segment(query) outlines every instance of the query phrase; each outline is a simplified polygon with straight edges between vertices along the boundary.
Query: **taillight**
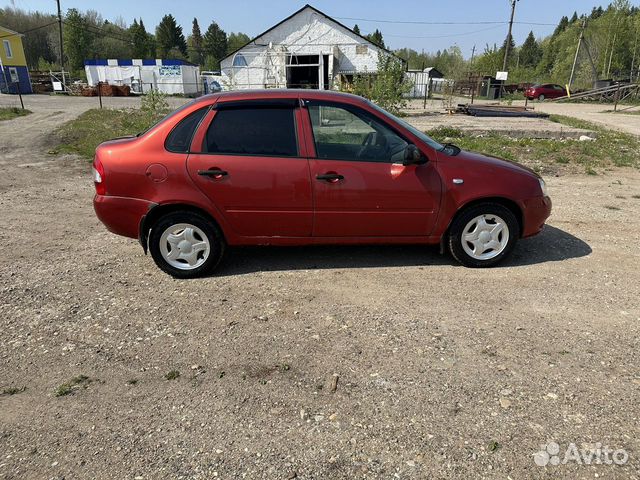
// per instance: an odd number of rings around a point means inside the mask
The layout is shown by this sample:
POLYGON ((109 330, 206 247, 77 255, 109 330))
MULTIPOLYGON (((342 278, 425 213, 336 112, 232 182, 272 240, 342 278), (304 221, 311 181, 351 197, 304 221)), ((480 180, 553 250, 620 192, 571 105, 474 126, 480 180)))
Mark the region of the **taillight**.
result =
POLYGON ((106 187, 104 181, 105 179, 104 168, 100 160, 96 157, 93 164, 92 170, 93 178, 97 195, 105 195, 106 191, 106 187))

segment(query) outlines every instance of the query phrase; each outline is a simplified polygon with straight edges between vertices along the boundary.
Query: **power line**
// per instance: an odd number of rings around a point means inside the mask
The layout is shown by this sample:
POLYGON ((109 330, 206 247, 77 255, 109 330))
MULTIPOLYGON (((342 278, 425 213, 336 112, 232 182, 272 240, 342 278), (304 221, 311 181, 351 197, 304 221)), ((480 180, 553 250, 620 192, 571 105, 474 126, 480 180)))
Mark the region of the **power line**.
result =
MULTIPOLYGON (((57 23, 57 21, 54 21, 40 26, 29 29, 22 32, 16 32, 21 35, 25 35, 34 31, 48 27, 57 23)), ((0 38, 5 38, 15 36, 15 34, 7 34, 0 36, 0 38)))
MULTIPOLYGON (((398 24, 434 25, 504 25, 510 23, 505 21, 481 21, 465 22, 443 21, 425 21, 403 20, 396 20, 374 19, 366 18, 344 17, 334 17, 341 20, 346 20, 364 22, 398 24)), ((514 24, 540 26, 555 26, 557 24, 537 22, 514 22, 514 24)))
POLYGON ((463 36, 494 30, 498 28, 502 27, 502 25, 495 25, 488 28, 467 32, 461 33, 440 35, 420 36, 401 35, 397 35, 385 33, 383 37, 407 38, 416 39, 428 39, 445 38, 463 36))

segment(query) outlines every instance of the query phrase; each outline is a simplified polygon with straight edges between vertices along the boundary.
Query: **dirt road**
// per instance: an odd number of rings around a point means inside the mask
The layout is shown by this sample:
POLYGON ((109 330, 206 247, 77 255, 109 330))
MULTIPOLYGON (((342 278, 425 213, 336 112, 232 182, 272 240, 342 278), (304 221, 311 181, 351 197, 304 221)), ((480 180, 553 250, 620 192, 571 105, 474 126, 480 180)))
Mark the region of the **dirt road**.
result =
POLYGON ((77 110, 34 106, 34 115, 0 123, 0 396, 0 478, 254 478, 267 479, 416 478, 640 478, 639 407, 640 272, 640 172, 618 169, 601 176, 568 176, 548 179, 555 206, 549 227, 539 237, 522 241, 506 266, 489 270, 466 270, 429 247, 397 247, 247 249, 232 251, 217 276, 195 281, 176 281, 160 272, 135 241, 110 235, 94 217, 88 164, 75 158, 47 155, 54 125, 77 114, 77 110), (560 445, 560 461, 571 442, 580 448, 597 443, 627 452, 625 465, 535 464, 534 454, 552 440, 560 445), (172 370, 180 373, 173 381, 165 378, 172 370))

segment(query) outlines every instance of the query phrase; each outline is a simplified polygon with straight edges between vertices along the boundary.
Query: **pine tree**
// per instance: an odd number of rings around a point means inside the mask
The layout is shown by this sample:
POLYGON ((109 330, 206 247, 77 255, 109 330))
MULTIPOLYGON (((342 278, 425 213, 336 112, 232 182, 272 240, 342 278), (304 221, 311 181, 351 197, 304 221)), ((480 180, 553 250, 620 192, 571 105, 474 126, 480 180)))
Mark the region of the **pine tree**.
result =
POLYGON ((504 60, 505 51, 508 40, 509 42, 509 49, 508 53, 507 66, 509 66, 516 52, 515 48, 516 46, 512 35, 504 40, 503 44, 499 51, 499 57, 504 60))
POLYGON ((531 31, 522 46, 520 52, 520 65, 526 67, 533 67, 537 66, 540 61, 542 57, 542 50, 537 41, 532 31, 531 31))
POLYGON ((361 35, 360 29, 358 25, 356 23, 353 28, 353 32, 357 34, 357 35, 361 35))
POLYGON ((129 29, 132 41, 132 53, 133 57, 138 59, 145 58, 149 55, 149 51, 148 34, 145 29, 145 28, 141 18, 139 24, 136 18, 129 29))
POLYGON ((203 44, 203 39, 200 28, 198 22, 195 17, 192 24, 192 32, 188 42, 190 50, 189 51, 189 61, 197 65, 203 65, 204 61, 203 50, 202 52, 203 44))
POLYGON ((226 56, 227 52, 228 42, 226 33, 218 26, 216 22, 212 22, 205 33, 203 41, 203 50, 205 57, 205 67, 210 70, 220 70, 220 61, 226 56))
POLYGON ((385 45, 382 33, 377 29, 373 32, 373 33, 366 36, 367 39, 374 44, 379 46, 385 48, 385 45))
POLYGON ((162 58, 166 58, 170 51, 174 54, 180 54, 185 58, 187 54, 187 45, 183 34, 182 27, 178 25, 174 17, 170 14, 164 16, 156 29, 156 38, 158 53, 162 58))
POLYGON ((570 23, 576 23, 574 22, 578 21, 578 16, 577 12, 574 11, 574 13, 570 20, 570 23))
POLYGON ((567 28, 569 24, 569 20, 567 16, 563 16, 560 21, 554 32, 552 36, 554 37, 558 35, 563 32, 567 28))

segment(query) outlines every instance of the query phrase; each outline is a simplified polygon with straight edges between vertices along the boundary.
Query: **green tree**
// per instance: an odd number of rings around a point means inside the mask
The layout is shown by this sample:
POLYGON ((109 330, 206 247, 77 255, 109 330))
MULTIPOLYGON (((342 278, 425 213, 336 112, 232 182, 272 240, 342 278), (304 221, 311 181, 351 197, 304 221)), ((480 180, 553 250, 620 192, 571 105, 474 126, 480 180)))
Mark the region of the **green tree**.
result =
POLYGON ((239 49, 251 41, 249 36, 241 32, 235 33, 231 32, 228 36, 227 43, 227 54, 235 51, 239 49))
POLYGON ((149 35, 147 32, 141 18, 139 23, 135 18, 133 23, 129 29, 132 43, 132 54, 134 58, 145 58, 150 55, 149 42, 149 35))
POLYGON ((353 32, 359 35, 361 35, 360 29, 358 25, 356 23, 353 28, 353 32))
POLYGON ((524 67, 536 67, 540 61, 542 57, 542 50, 539 45, 532 31, 531 31, 522 46, 520 50, 520 65, 524 67))
POLYGON ((63 38, 65 54, 68 60, 68 67, 72 70, 84 70, 84 60, 91 57, 92 50, 92 46, 96 33, 90 29, 90 26, 85 17, 75 8, 70 8, 65 15, 65 27, 63 31, 63 38))
POLYGON ((183 34, 182 27, 178 25, 174 17, 170 14, 163 17, 156 29, 156 36, 157 50, 160 57, 165 58, 169 55, 170 51, 173 55, 178 54, 185 59, 187 55, 187 45, 183 34))
POLYGON ((384 41, 382 33, 377 29, 374 32, 366 36, 367 39, 374 44, 384 48, 386 47, 384 41))
POLYGON ((192 32, 188 39, 189 55, 189 61, 197 65, 204 65, 203 44, 203 39, 200 28, 198 22, 194 17, 192 25, 192 32))
POLYGON ((569 20, 567 16, 563 16, 560 21, 553 34, 554 37, 565 31, 569 24, 569 20))
POLYGON ((569 22, 572 23, 573 23, 577 22, 579 18, 577 12, 574 12, 574 13, 569 22))
POLYGON ((205 68, 209 70, 220 70, 220 61, 226 56, 228 49, 228 42, 226 33, 218 26, 216 22, 212 22, 205 33, 203 41, 203 47, 205 58, 205 68))

